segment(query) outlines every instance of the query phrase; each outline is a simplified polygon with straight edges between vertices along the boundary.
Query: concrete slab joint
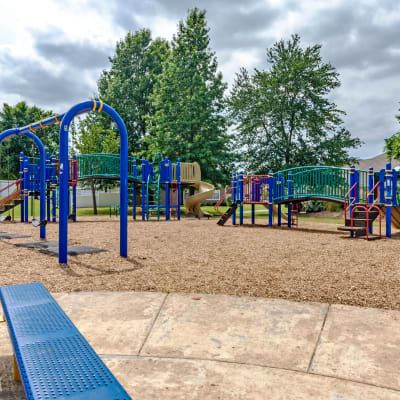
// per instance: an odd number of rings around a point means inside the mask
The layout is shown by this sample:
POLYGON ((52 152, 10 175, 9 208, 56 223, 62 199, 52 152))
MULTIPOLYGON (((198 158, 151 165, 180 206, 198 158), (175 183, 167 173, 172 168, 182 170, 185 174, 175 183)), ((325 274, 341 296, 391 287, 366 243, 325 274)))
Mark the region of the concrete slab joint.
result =
MULTIPOLYGON (((279 400, 283 399, 314 400, 336 399, 349 400, 400 400, 400 360, 399 356, 400 339, 392 333, 400 330, 400 312, 346 306, 311 303, 297 303, 284 300, 216 295, 143 292, 68 293, 58 293, 53 296, 133 398, 148 400, 156 398, 209 400, 222 399, 279 400)), ((0 399, 24 399, 22 387, 12 382, 12 349, 8 336, 6 324, 0 324, 0 399)))

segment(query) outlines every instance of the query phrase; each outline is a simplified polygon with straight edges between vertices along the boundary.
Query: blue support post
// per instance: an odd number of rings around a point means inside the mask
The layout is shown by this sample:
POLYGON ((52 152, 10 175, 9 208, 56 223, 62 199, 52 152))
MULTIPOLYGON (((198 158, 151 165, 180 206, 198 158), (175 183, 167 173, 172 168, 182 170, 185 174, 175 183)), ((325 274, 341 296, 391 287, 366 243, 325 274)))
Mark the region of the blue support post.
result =
MULTIPOLYGON (((29 131, 23 134, 28 137, 34 141, 38 147, 40 155, 39 168, 32 168, 39 176, 40 180, 39 184, 40 200, 40 222, 41 222, 46 220, 46 156, 44 147, 42 143, 38 137, 32 132, 29 131)), ((40 225, 40 238, 45 240, 46 236, 46 225, 40 225)), ((36 182, 37 176, 32 176, 32 184, 31 191, 37 191, 36 182)), ((27 167, 29 162, 27 157, 26 159, 27 167)), ((26 212, 26 217, 28 214, 26 212)))
POLYGON ((47 221, 50 222, 51 218, 51 208, 51 203, 50 199, 51 193, 51 168, 50 155, 47 151, 46 156, 46 205, 46 209, 47 221))
POLYGON ((385 181, 386 191, 385 195, 386 217, 386 236, 387 238, 391 238, 391 222, 392 200, 392 175, 393 175, 391 167, 391 163, 387 163, 386 165, 385 176, 385 181))
POLYGON ((397 196, 398 179, 397 172, 394 168, 392 171, 392 207, 398 207, 397 196))
POLYGON ((269 224, 268 222, 269 227, 272 227, 273 223, 273 174, 272 170, 270 170, 268 176, 269 197, 269 224))
MULTIPOLYGON (((72 206, 73 222, 76 222, 77 218, 77 184, 74 183, 75 177, 74 175, 72 181, 73 181, 72 192, 72 206)), ((77 159, 75 153, 73 153, 72 161, 73 159, 72 167, 72 171, 75 176, 75 164, 77 159)))
POLYGON ((355 188, 355 204, 358 204, 359 202, 360 185, 359 178, 359 171, 357 170, 356 169, 354 175, 355 183, 357 183, 357 184, 355 188))
POLYGON ((170 173, 170 162, 168 161, 168 157, 166 157, 164 162, 165 176, 165 201, 166 221, 170 220, 170 184, 171 180, 170 173))
POLYGON ((351 220, 352 213, 354 206, 355 194, 356 192, 354 187, 355 183, 355 166, 353 165, 351 165, 350 170, 350 194, 349 201, 350 199, 349 217, 351 220))
MULTIPOLYGON (((135 221, 136 219, 136 193, 135 182, 133 182, 132 185, 132 217, 135 221)), ((136 159, 134 159, 133 162, 133 177, 135 181, 137 178, 137 170, 136 159)))
MULTIPOLYGON (((278 187, 278 195, 279 199, 282 199, 283 195, 282 197, 283 191, 282 178, 281 174, 278 174, 277 189, 278 187)), ((282 223, 281 204, 278 204, 278 226, 281 226, 282 224, 282 223)))
POLYGON ((24 193, 24 153, 20 151, 20 170, 19 175, 21 180, 20 185, 20 198, 21 202, 20 209, 20 216, 21 222, 24 222, 24 206, 25 200, 24 193))
MULTIPOLYGON (((248 183, 248 184, 250 187, 250 192, 251 196, 250 197, 250 201, 252 202, 258 201, 257 198, 256 188, 257 186, 254 177, 251 177, 248 183)), ((251 205, 251 224, 255 225, 255 204, 253 203, 251 205)))
MULTIPOLYGON (((37 136, 30 132, 26 134, 26 135, 35 141, 38 146, 40 154, 40 164, 39 168, 40 180, 40 222, 45 221, 46 217, 46 159, 45 150, 43 145, 40 140, 37 136)), ((46 226, 41 224, 40 229, 40 238, 45 240, 46 236, 46 226)))
POLYGON ((56 218, 57 200, 57 179, 56 168, 57 170, 56 160, 55 156, 52 156, 51 162, 52 168, 52 217, 52 222, 56 222, 56 218))
POLYGON ((244 173, 243 171, 239 173, 238 181, 239 185, 239 190, 240 208, 240 215, 239 213, 240 221, 240 225, 243 225, 243 205, 244 207, 243 200, 243 191, 244 177, 244 173))
POLYGON ((24 195, 25 199, 24 203, 25 209, 24 216, 25 214, 25 222, 29 222, 29 187, 30 183, 29 170, 29 163, 28 159, 25 155, 24 158, 24 195))
POLYGON ((100 101, 93 100, 80 103, 71 108, 63 117, 60 127, 60 193, 60 203, 59 244, 59 263, 67 263, 68 247, 68 206, 67 202, 68 196, 68 182, 69 178, 68 151, 69 128, 72 121, 75 116, 91 111, 102 111, 109 115, 117 125, 120 135, 120 253, 121 257, 127 257, 128 219, 128 138, 125 125, 121 118, 116 111, 109 106, 100 101))
MULTIPOLYGON (((236 175, 237 174, 233 173, 232 178, 232 204, 235 204, 237 200, 237 182, 236 175)), ((232 215, 232 225, 235 225, 236 223, 236 210, 234 211, 232 215)))
POLYGON ((181 203, 181 176, 180 159, 177 160, 176 170, 177 190, 177 219, 180 220, 181 215, 181 211, 180 207, 181 203))
MULTIPOLYGON (((373 204, 374 200, 374 195, 372 192, 372 190, 374 186, 374 170, 371 166, 368 170, 368 192, 370 193, 368 196, 368 203, 369 205, 373 204)), ((373 224, 370 224, 369 227, 369 234, 372 234, 373 232, 373 224)))
POLYGON ((165 184, 165 205, 166 221, 169 221, 170 219, 170 184, 171 183, 167 182, 165 184))
MULTIPOLYGON (((290 199, 292 198, 293 184, 292 172, 289 172, 288 175, 288 199, 290 199)), ((288 228, 291 228, 292 226, 292 207, 293 207, 292 203, 289 203, 288 206, 288 228)))
POLYGON ((68 187, 68 192, 67 203, 68 215, 68 219, 71 214, 72 214, 71 209, 71 194, 69 184, 68 187))
POLYGON ((142 159, 142 194, 141 192, 142 198, 142 207, 141 205, 142 211, 142 221, 146 220, 145 219, 146 211, 146 186, 147 174, 146 161, 143 156, 142 159))
POLYGON ((383 204, 385 204, 385 169, 381 169, 379 173, 379 183, 380 181, 379 188, 379 202, 383 204))

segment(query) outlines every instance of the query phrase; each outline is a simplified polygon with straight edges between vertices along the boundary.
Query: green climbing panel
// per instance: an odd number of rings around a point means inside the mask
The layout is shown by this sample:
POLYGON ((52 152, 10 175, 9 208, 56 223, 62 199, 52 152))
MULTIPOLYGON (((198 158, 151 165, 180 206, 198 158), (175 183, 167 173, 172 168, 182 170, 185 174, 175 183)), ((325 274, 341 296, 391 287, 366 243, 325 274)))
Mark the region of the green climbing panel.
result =
MULTIPOLYGON (((91 178, 91 177, 106 178, 120 178, 120 158, 119 154, 93 154, 77 155, 78 179, 91 178)), ((138 159, 129 155, 128 160, 128 178, 141 180, 141 161, 138 159), (136 175, 134 171, 136 163, 136 175)))
MULTIPOLYGON (((313 197, 330 200, 344 201, 345 196, 349 189, 350 177, 350 169, 324 166, 307 166, 284 170, 273 174, 275 183, 281 179, 283 188, 284 188, 278 196, 274 196, 274 202, 284 201, 288 199, 288 182, 291 172, 292 188, 291 199, 301 199, 313 197)), ((368 193, 368 171, 362 170, 358 170, 359 176, 359 193, 360 201, 365 201, 368 193)))
POLYGON ((146 219, 155 218, 160 219, 160 177, 159 174, 156 181, 151 181, 151 175, 149 175, 146 187, 146 219))

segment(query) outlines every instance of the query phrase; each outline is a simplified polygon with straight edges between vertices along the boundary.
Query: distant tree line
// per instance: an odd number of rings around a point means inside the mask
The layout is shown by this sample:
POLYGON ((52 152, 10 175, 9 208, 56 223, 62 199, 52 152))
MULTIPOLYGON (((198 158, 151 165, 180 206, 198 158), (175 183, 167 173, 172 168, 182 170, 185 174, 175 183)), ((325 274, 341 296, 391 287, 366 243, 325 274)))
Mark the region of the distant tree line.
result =
MULTIPOLYGON (((387 154, 388 160, 389 162, 393 158, 400 160, 400 131, 390 137, 386 139, 385 140, 385 146, 384 150, 385 150, 387 154)), ((400 124, 400 115, 397 115, 396 118, 400 124)))
MULTIPOLYGON (((341 166, 354 161, 349 154, 350 150, 360 145, 360 140, 351 136, 343 122, 344 113, 330 99, 331 92, 340 85, 339 74, 331 64, 322 61, 320 45, 302 47, 299 35, 293 35, 288 41, 280 40, 266 51, 267 68, 250 71, 240 68, 230 92, 219 70, 216 56, 211 47, 205 11, 195 8, 189 11, 185 20, 179 22, 177 31, 170 42, 159 38, 153 39, 149 29, 130 32, 116 44, 115 53, 109 58, 111 67, 101 72, 98 82, 98 97, 117 111, 126 123, 129 140, 129 153, 138 157, 144 156, 150 158, 157 152, 161 152, 175 162, 178 157, 184 162, 199 161, 204 179, 216 183, 228 183, 231 172, 240 168, 253 173, 265 173, 270 169, 276 170, 303 165, 316 164, 341 166)), ((105 114, 90 113, 74 126, 73 133, 73 147, 80 153, 119 152, 119 138, 116 127, 105 114)), ((14 108, 5 104, 0 114, 0 131, 40 119, 53 113, 19 103, 14 108)), ((5 176, 4 158, 10 153, 13 178, 18 171, 17 162, 19 151, 35 154, 32 145, 27 139, 19 138, 1 145, 1 177, 5 176)), ((43 139, 48 150, 52 151, 58 144, 58 129, 54 127, 38 133, 43 139)))

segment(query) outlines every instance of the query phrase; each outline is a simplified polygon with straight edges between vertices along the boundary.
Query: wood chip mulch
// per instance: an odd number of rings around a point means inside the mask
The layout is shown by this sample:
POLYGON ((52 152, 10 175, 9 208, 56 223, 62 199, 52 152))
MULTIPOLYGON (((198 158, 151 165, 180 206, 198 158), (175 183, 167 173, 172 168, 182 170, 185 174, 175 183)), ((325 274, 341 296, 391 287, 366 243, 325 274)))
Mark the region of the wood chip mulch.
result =
MULTIPOLYGON (((69 224, 69 241, 70 245, 92 246, 108 250, 104 253, 75 256, 70 256, 68 265, 59 265, 57 258, 43 254, 34 249, 18 248, 12 244, 39 240, 39 229, 29 224, 13 223, 1 224, 0 231, 31 235, 32 238, 0 240, 0 286, 41 280, 51 292, 98 291, 151 291, 223 294, 279 298, 305 302, 325 302, 400 310, 400 233, 394 233, 393 239, 370 241, 350 239, 336 230, 336 224, 301 222, 299 228, 290 230, 286 228, 266 228, 266 221, 257 220, 257 226, 233 226, 229 223, 223 227, 217 225, 215 220, 185 219, 181 221, 129 221, 129 258, 124 260, 119 257, 119 219, 103 217, 99 218, 81 218, 79 222, 69 224)), ((58 240, 58 224, 48 224, 47 229, 47 241, 58 240)))

